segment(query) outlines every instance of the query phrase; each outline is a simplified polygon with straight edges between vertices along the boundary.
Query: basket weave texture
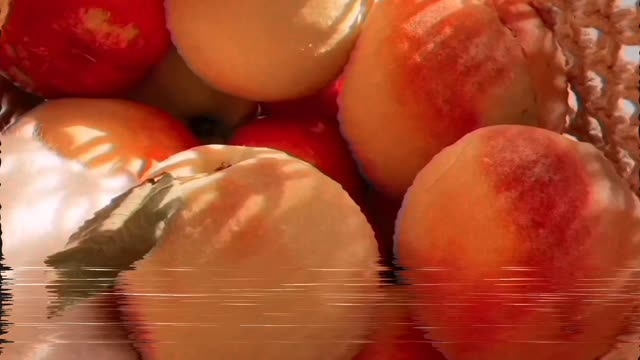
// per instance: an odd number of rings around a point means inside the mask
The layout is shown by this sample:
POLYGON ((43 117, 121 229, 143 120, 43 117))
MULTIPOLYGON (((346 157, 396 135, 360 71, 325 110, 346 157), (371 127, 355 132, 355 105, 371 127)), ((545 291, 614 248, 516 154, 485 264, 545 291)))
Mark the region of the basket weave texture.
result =
POLYGON ((640 194, 640 148, 639 125, 640 97, 640 12, 633 0, 541 0, 536 2, 536 6, 543 9, 567 60, 568 79, 570 83, 570 103, 572 111, 566 132, 599 148, 615 165, 619 173, 630 185, 636 194, 640 194))

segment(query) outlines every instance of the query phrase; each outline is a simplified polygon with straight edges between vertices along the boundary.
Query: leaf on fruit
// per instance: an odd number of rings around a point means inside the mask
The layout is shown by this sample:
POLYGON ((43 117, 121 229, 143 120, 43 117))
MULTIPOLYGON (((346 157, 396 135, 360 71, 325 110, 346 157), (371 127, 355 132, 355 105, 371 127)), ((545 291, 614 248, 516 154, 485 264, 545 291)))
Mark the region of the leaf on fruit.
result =
POLYGON ((94 217, 85 222, 70 238, 65 249, 48 257, 45 261, 46 264, 55 268, 108 268, 121 269, 129 266, 141 258, 152 249, 156 242, 156 227, 163 222, 165 213, 157 211, 158 205, 176 183, 176 179, 172 175, 166 174, 157 180, 151 179, 114 198, 109 205, 95 213, 94 217))
POLYGON ((191 188, 184 185, 196 179, 204 178, 210 174, 202 174, 176 178, 170 174, 164 173, 130 189, 112 200, 110 204, 95 213, 94 217, 84 223, 70 238, 65 249, 46 258, 45 263, 57 270, 58 278, 46 286, 56 297, 49 308, 49 316, 54 316, 66 308, 112 288, 120 271, 131 269, 133 264, 144 257, 157 243, 161 237, 161 232, 165 224, 182 205, 184 195, 191 188))
POLYGON ((112 288, 119 273, 130 268, 133 263, 142 258, 154 247, 158 239, 158 228, 168 220, 173 212, 179 208, 181 201, 180 192, 169 192, 183 182, 183 178, 177 179, 169 174, 164 174, 134 187, 113 199, 107 206, 95 213, 94 217, 85 222, 70 238, 64 250, 51 255, 45 260, 46 264, 57 269, 58 278, 47 285, 48 290, 55 295, 56 299, 49 308, 49 316, 54 316, 68 307, 112 288))

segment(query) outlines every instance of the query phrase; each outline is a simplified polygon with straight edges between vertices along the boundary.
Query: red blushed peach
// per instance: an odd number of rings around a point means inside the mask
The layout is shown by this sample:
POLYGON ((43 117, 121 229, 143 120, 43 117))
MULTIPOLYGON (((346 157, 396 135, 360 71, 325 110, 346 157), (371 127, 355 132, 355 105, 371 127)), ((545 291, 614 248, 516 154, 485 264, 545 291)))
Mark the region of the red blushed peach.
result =
MULTIPOLYGON (((547 115, 542 112, 548 108, 538 104, 538 89, 531 68, 520 42, 502 22, 491 3, 476 1, 444 0, 440 1, 386 0, 375 4, 371 11, 343 74, 344 86, 339 99, 341 127, 366 175, 379 190, 392 197, 401 198, 418 172, 437 153, 469 132, 484 126, 502 124, 516 124, 540 126, 564 120, 565 114, 554 113, 560 118, 551 120, 544 120, 547 115)), ((566 94, 555 100, 566 101, 566 94)))
POLYGON ((170 38, 165 23, 163 0, 139 0, 135 1, 107 0, 60 0, 52 1, 30 0, 6 0, 0 3, 0 72, 28 91, 48 98, 73 96, 90 97, 118 96, 129 90, 143 79, 154 65, 160 62, 170 48, 170 38))
POLYGON ((150 105, 166 111, 176 117, 186 119, 203 116, 211 117, 228 127, 233 127, 256 115, 258 110, 258 104, 254 102, 226 94, 209 86, 189 69, 174 48, 162 62, 156 66, 144 82, 128 95, 130 99, 150 105))
POLYGON ((273 0, 266 7, 264 2, 259 0, 167 0, 166 5, 168 25, 174 44, 191 69, 209 83, 224 92, 256 101, 281 101, 311 95, 327 85, 340 74, 357 37, 359 26, 372 0, 273 0))
POLYGON ((342 185, 351 196, 359 205, 363 204, 367 184, 361 176, 356 163, 353 159, 347 144, 341 134, 336 119, 328 119, 312 114, 292 113, 287 115, 274 115, 255 119, 248 123, 236 129, 227 144, 235 145, 272 148, 282 151, 308 162, 342 185))
POLYGON ((606 351, 635 319, 631 309, 638 300, 628 295, 635 292, 632 269, 637 268, 640 255, 640 203, 600 152, 592 145, 578 142, 548 130, 528 126, 502 125, 476 130, 441 152, 420 172, 404 198, 395 232, 395 253, 400 265, 407 270, 401 275, 412 285, 406 289, 417 299, 411 311, 422 324, 429 327, 428 336, 439 342, 438 346, 448 359, 595 359, 606 351))
POLYGON ((342 89, 342 85, 343 81, 341 76, 327 87, 312 95, 298 99, 278 102, 264 103, 260 104, 261 114, 266 116, 273 115, 300 115, 305 116, 310 114, 325 117, 329 119, 333 119, 337 118, 338 110, 337 98, 342 89))
MULTIPOLYGON (((373 232, 360 210, 340 185, 307 163, 272 149, 216 145, 209 145, 178 154, 156 167, 151 176, 168 173, 178 177, 199 174, 171 192, 180 192, 178 203, 168 195, 162 202, 179 204, 168 218, 155 214, 153 218, 163 219, 164 227, 158 228, 158 244, 141 260, 134 264, 135 270, 122 273, 118 287, 122 297, 122 310, 136 344, 146 359, 198 358, 207 353, 230 359, 281 359, 284 353, 290 359, 352 359, 370 332, 370 320, 376 312, 375 304, 380 283, 377 273, 378 254, 373 232)), ((160 204, 159 211, 168 208, 160 204)))

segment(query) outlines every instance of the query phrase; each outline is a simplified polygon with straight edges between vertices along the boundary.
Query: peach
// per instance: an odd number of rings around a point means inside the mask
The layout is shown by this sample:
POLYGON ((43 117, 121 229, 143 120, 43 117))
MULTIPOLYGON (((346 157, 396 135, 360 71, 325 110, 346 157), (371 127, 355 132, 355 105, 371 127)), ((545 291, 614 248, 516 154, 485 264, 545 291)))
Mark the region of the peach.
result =
POLYGON ((69 237, 86 219, 116 196, 135 184, 148 166, 197 143, 180 122, 157 110, 127 101, 69 99, 50 101, 20 116, 17 122, 2 135, 2 165, 0 169, 0 194, 4 263, 10 267, 3 280, 12 302, 3 306, 8 326, 3 338, 13 343, 3 345, 2 359, 85 359, 89 356, 94 359, 138 359, 138 354, 128 341, 127 334, 115 317, 115 306, 112 295, 103 295, 53 318, 48 317, 52 301, 50 285, 60 280, 53 270, 44 267, 45 257, 64 248, 69 237))
POLYGON ((39 106, 22 116, 19 124, 10 132, 30 137, 34 137, 66 159, 71 159, 80 163, 86 167, 111 173, 126 172, 138 178, 155 164, 179 152, 201 144, 183 123, 170 115, 158 109, 131 101, 114 99, 86 99, 76 98, 49 101, 39 106))
POLYGON ((357 38, 359 26, 372 0, 270 0, 267 7, 262 0, 166 0, 166 8, 168 25, 174 44, 191 69, 209 83, 224 92, 256 101, 275 101, 292 99, 310 95, 326 86, 339 75, 357 38))
POLYGON ((343 82, 341 76, 327 87, 312 95, 297 99, 277 102, 269 102, 260 104, 260 111, 261 115, 309 115, 309 114, 321 116, 330 119, 337 119, 338 109, 337 97, 341 91, 343 82))
POLYGON ((258 108, 257 103, 230 95, 211 87, 191 71, 174 48, 169 53, 162 63, 156 66, 142 84, 128 94, 128 98, 163 110, 178 118, 187 119, 197 117, 208 116, 228 127, 233 127, 256 115, 258 108))
POLYGON ((361 176, 356 163, 353 159, 346 142, 340 132, 337 120, 310 113, 305 114, 292 112, 258 118, 236 129, 228 141, 229 145, 235 145, 272 148, 286 152, 315 166, 321 171, 342 185, 357 204, 363 204, 367 184, 361 176))
MULTIPOLYGON (((417 174, 439 151, 475 129, 489 125, 516 124, 546 127, 556 130, 566 117, 566 79, 551 69, 556 53, 537 53, 533 64, 529 53, 543 48, 536 35, 543 32, 533 14, 527 13, 522 19, 506 15, 510 27, 517 28, 516 35, 503 22, 492 2, 449 0, 384 0, 374 5, 362 29, 355 48, 343 74, 344 81, 343 90, 339 98, 341 128, 365 174, 378 189, 389 196, 400 199, 417 174), (547 65, 558 78, 550 79, 551 75, 536 79, 547 65), (520 34, 527 35, 526 41, 519 38, 520 34), (546 93, 552 86, 555 91, 546 93)), ((541 42, 554 42, 547 35, 541 42)), ((506 5, 500 7, 500 14, 506 13, 506 5)))
MULTIPOLYGON (((340 185, 307 163, 272 149, 216 145, 197 147, 173 156, 155 168, 148 176, 176 176, 176 184, 152 206, 144 210, 149 212, 139 223, 149 225, 146 231, 156 235, 157 245, 129 270, 121 273, 117 288, 121 295, 122 312, 138 348, 146 359, 200 358, 204 353, 232 359, 281 359, 284 353, 290 359, 351 359, 360 348, 358 341, 369 334, 369 319, 373 318, 379 285, 376 244, 372 230, 360 210, 340 185)), ((120 255, 112 254, 112 259, 103 257, 110 251, 96 251, 89 245, 78 244, 50 257, 48 263, 56 266, 109 264, 120 255)), ((135 243, 139 237, 128 239, 135 243)))
POLYGON ((44 257, 54 251, 62 249, 69 235, 85 220, 114 197, 135 184, 148 168, 171 155, 199 144, 181 122, 155 109, 124 100, 80 99, 51 100, 24 114, 2 137, 2 165, 0 169, 0 198, 4 239, 3 248, 6 264, 10 266, 42 266, 44 257))
POLYGON ((138 84, 156 64, 160 62, 170 48, 170 37, 166 27, 163 0, 141 0, 133 1, 109 0, 60 0, 52 1, 30 0, 3 0, 0 4, 0 72, 26 90, 48 98, 54 98, 74 96, 85 97, 119 96, 138 84))
POLYGON ((513 125, 498 125, 473 131, 440 153, 420 171, 404 198, 396 225, 395 253, 399 263, 405 270, 401 276, 412 285, 407 288, 415 299, 412 311, 419 322, 429 327, 428 336, 438 342, 439 349, 451 360, 464 359, 593 359, 604 354, 635 319, 632 310, 637 301, 631 294, 637 291, 633 274, 640 258, 640 202, 616 173, 613 167, 595 147, 541 128, 513 125))

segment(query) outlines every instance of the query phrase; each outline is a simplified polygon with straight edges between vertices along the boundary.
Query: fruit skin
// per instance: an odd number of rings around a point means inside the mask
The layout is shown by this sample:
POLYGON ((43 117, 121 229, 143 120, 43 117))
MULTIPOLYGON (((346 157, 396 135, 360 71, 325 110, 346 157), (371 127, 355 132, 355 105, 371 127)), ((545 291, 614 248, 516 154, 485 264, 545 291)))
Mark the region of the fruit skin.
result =
POLYGON ((264 103, 260 104, 260 111, 261 115, 305 115, 312 114, 322 116, 328 119, 333 119, 337 118, 338 112, 338 106, 337 99, 343 87, 343 81, 340 77, 327 87, 312 95, 298 99, 278 102, 264 103))
POLYGON ((258 104, 254 102, 226 94, 210 86, 191 71, 177 52, 175 48, 172 49, 162 62, 156 66, 145 80, 137 87, 127 95, 129 99, 156 107, 165 111, 178 118, 187 119, 206 116, 210 117, 227 127, 233 127, 252 118, 258 112, 258 104))
MULTIPOLYGON (((531 67, 523 52, 520 42, 502 22, 492 4, 479 1, 464 2, 456 0, 428 1, 406 0, 385 0, 374 5, 362 29, 355 48, 343 73, 344 87, 339 99, 341 128, 363 170, 364 175, 383 193, 400 200, 417 173, 437 153, 469 132, 484 126, 503 124, 544 125, 542 109, 535 101, 538 93, 533 81, 531 67)), ((566 94, 558 101, 566 102, 566 94)), ((563 121, 565 116, 561 114, 558 121, 563 121)))
POLYGON ((283 351, 291 359, 351 359, 361 347, 357 340, 366 338, 371 330, 370 321, 376 312, 377 290, 380 284, 377 274, 378 254, 373 232, 358 207, 338 184, 307 163, 272 149, 222 145, 209 145, 179 153, 157 166, 148 176, 169 173, 177 177, 208 173, 188 183, 181 197, 181 205, 166 222, 160 233, 158 245, 135 265, 135 270, 122 273, 118 287, 122 295, 122 311, 138 347, 146 359, 196 358, 203 353, 216 353, 235 359, 282 359, 283 351), (178 322, 191 325, 177 327, 169 324, 178 322), (142 294, 173 294, 169 297, 142 294))
POLYGON ((0 197, 4 236, 3 250, 7 266, 41 266, 45 256, 62 249, 71 233, 96 211, 106 204, 114 197, 135 184, 145 172, 155 164, 178 152, 200 144, 181 122, 156 109, 124 100, 92 99, 63 99, 48 101, 22 115, 16 124, 2 135, 2 165, 0 169, 0 197), (34 212, 42 222, 31 223, 34 212))
POLYGON ((640 255, 640 203, 600 152, 590 144, 580 143, 551 131, 532 127, 506 125, 488 127, 474 131, 440 153, 419 173, 404 199, 396 226, 395 252, 400 265, 406 269, 401 275, 410 284, 434 284, 430 286, 411 286, 407 288, 417 303, 436 301, 443 306, 412 306, 415 319, 430 327, 428 336, 439 342, 438 347, 448 359, 560 359, 564 358, 593 359, 605 353, 626 330, 625 325, 634 322, 633 307, 638 300, 624 295, 637 290, 631 269, 637 268, 640 255))
POLYGON ((140 82, 154 66, 162 60, 170 48, 170 37, 166 28, 164 8, 162 0, 138 0, 134 1, 106 0, 60 0, 52 1, 30 0, 11 0, 7 6, 8 13, 3 24, 0 40, 0 71, 6 76, 26 90, 48 98, 71 97, 106 97, 122 95, 140 82))
POLYGON ((268 116, 256 119, 236 129, 227 144, 234 145, 261 147, 266 147, 280 150, 308 162, 342 185, 345 189, 358 204, 363 204, 367 185, 363 178, 361 177, 356 163, 353 159, 346 143, 340 132, 337 121, 312 114, 291 113, 268 116))
POLYGON ((358 31, 372 0, 274 0, 266 8, 261 0, 166 0, 167 23, 174 44, 192 70, 210 84, 227 93, 255 101, 277 101, 293 99, 313 94, 326 86, 340 74, 358 35, 358 31))
POLYGON ((18 360, 31 359, 79 360, 86 359, 90 353, 92 359, 106 360, 115 359, 131 360, 138 359, 137 353, 127 342, 127 334, 115 317, 110 295, 100 296, 52 318, 48 317, 48 308, 55 303, 50 287, 56 280, 55 270, 44 268, 43 262, 46 256, 63 249, 69 237, 86 219, 116 196, 137 183, 138 179, 129 172, 114 172, 107 174, 87 169, 77 162, 64 158, 37 139, 13 133, 0 136, 2 147, 2 165, 0 169, 0 217, 2 221, 2 263, 12 269, 3 272, 3 288, 11 297, 9 302, 3 304, 2 319, 7 326, 2 338, 13 343, 2 344, 1 358, 18 360), (40 326, 28 326, 35 323, 40 326))
POLYGON ((28 137, 34 137, 65 158, 74 160, 86 167, 112 174, 124 171, 136 177, 140 177, 155 164, 178 152, 200 145, 200 142, 181 121, 162 111, 152 107, 126 100, 114 99, 92 99, 70 98, 47 101, 22 116, 18 124, 9 132, 28 137))

